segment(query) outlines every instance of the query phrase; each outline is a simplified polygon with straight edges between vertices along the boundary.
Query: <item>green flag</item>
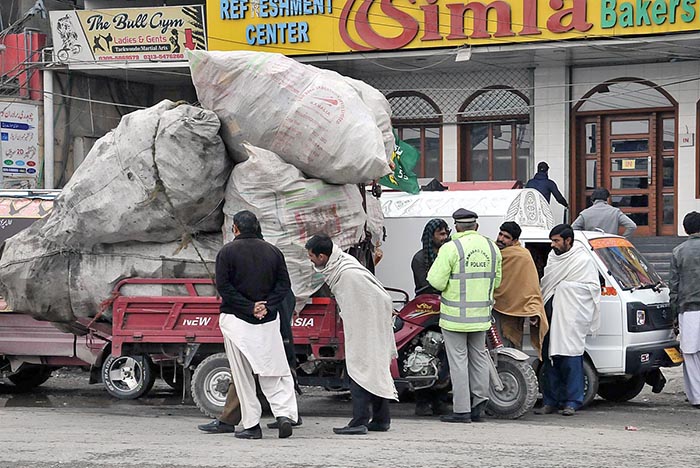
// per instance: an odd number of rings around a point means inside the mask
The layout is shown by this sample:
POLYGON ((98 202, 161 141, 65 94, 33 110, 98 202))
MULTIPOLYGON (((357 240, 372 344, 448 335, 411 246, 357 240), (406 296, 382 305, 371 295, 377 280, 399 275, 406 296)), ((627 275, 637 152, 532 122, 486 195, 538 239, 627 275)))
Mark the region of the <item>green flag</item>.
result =
POLYGON ((420 189, 414 169, 419 159, 420 155, 419 151, 407 143, 398 139, 396 135, 395 140, 394 154, 393 152, 391 159, 395 165, 393 174, 382 177, 379 181, 381 185, 407 192, 413 194, 419 193, 420 189))

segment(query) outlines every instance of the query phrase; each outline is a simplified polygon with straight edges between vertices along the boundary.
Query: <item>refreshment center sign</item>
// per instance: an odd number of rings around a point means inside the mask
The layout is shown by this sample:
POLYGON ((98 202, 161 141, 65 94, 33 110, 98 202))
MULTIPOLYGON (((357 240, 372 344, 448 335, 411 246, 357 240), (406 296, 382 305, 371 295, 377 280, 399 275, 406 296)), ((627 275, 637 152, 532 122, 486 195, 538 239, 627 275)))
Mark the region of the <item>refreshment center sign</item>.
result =
POLYGON ((178 61, 185 60, 185 49, 207 49, 204 21, 203 5, 194 6, 124 9, 86 10, 66 11, 50 11, 55 60, 62 62, 128 61, 178 61))
POLYGON ((207 0, 208 45, 210 50, 254 50, 299 55, 462 46, 466 44, 483 45, 600 38, 631 35, 648 35, 696 30, 700 28, 700 0, 490 0, 459 2, 447 0, 207 0))

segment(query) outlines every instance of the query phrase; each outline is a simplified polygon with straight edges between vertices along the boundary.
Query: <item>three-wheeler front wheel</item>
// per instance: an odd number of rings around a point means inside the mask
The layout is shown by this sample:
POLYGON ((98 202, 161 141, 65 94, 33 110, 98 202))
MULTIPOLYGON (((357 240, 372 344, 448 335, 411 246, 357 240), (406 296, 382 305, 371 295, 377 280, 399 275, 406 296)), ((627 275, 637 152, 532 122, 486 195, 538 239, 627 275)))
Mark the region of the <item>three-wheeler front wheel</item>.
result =
POLYGON ((150 358, 146 355, 139 355, 133 356, 129 355, 119 356, 110 355, 104 362, 102 368, 102 378, 106 389, 109 394, 119 399, 136 399, 147 393, 153 386, 156 377, 153 371, 153 366, 150 358))

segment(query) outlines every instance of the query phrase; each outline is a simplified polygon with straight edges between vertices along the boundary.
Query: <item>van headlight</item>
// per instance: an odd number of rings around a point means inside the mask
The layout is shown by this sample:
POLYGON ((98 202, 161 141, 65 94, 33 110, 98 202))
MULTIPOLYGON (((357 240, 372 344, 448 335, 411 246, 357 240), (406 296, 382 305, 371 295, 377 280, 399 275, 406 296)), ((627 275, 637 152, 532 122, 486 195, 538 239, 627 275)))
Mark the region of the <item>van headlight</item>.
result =
POLYGON ((644 326, 646 323, 646 311, 644 310, 637 310, 636 313, 636 322, 637 326, 644 326))

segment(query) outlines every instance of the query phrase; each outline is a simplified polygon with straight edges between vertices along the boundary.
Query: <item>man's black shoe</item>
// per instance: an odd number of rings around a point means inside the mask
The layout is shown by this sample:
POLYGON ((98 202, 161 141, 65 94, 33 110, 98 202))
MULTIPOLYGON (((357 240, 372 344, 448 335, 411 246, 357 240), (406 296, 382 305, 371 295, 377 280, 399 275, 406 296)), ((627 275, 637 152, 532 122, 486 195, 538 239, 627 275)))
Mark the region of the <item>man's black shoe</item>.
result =
MULTIPOLYGON (((279 422, 275 421, 267 424, 267 428, 272 429, 278 429, 279 427, 278 423, 279 422)), ((297 427, 302 425, 302 420, 301 416, 298 416, 298 420, 296 422, 292 422, 292 427, 297 427)))
POLYGON ((333 433, 340 435, 362 435, 367 434, 368 430, 366 426, 362 425, 358 426, 347 426, 340 428, 333 428, 333 433))
POLYGON ((471 413, 453 413, 452 414, 440 416, 440 420, 443 422, 456 423, 471 423, 471 413))
POLYGON ((368 431, 379 432, 385 432, 389 430, 390 428, 390 423, 380 423, 373 421, 372 421, 368 423, 366 427, 367 427, 368 431))
POLYGON ((244 429, 243 431, 235 433, 235 437, 241 439, 262 439, 262 431, 259 424, 249 429, 244 429))
POLYGON ((294 422, 289 418, 282 416, 275 419, 278 424, 278 438, 287 438, 291 436, 293 432, 292 426, 294 422))
POLYGON ((228 424, 222 422, 216 419, 215 420, 207 424, 198 425, 198 429, 204 432, 211 433, 231 433, 235 432, 235 426, 228 424))
POLYGON ((472 408, 471 413, 471 421, 476 423, 485 422, 484 415, 484 411, 486 407, 488 400, 480 403, 472 408))

